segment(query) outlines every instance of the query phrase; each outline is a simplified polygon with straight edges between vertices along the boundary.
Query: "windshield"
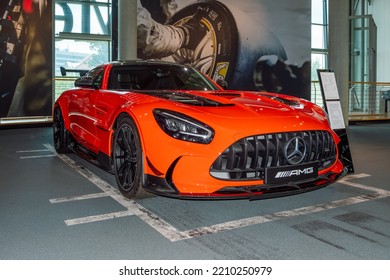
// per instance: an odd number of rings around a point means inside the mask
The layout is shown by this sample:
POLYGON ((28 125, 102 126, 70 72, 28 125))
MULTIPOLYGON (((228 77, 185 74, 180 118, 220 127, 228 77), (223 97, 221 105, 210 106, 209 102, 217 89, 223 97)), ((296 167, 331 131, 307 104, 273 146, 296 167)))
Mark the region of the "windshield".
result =
POLYGON ((216 86, 200 73, 196 70, 190 67, 178 65, 150 64, 152 65, 130 65, 112 66, 108 89, 138 90, 202 90, 206 91, 213 90, 219 90, 216 86))

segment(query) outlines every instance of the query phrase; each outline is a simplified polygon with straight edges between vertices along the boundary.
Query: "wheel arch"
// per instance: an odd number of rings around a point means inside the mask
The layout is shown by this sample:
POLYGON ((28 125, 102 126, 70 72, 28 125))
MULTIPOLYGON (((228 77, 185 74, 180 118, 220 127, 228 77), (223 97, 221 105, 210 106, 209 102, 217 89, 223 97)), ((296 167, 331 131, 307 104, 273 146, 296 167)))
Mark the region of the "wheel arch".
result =
POLYGON ((116 129, 121 120, 126 117, 129 117, 134 120, 134 119, 131 115, 130 113, 126 112, 120 112, 115 119, 113 123, 112 128, 113 130, 117 130, 116 129))
POLYGON ((143 157, 145 157, 145 152, 144 154, 145 148, 142 131, 141 132, 140 126, 137 120, 134 115, 129 112, 125 111, 122 111, 121 113, 120 111, 113 122, 111 131, 112 131, 110 139, 110 157, 112 157, 112 149, 115 131, 116 131, 118 125, 123 118, 128 117, 133 121, 136 126, 139 136, 141 145, 141 149, 143 152, 143 157))
POLYGON ((69 120, 67 116, 68 116, 68 112, 64 107, 66 106, 64 106, 58 102, 55 102, 53 106, 52 113, 53 121, 54 123, 54 113, 57 108, 59 108, 61 112, 63 119, 65 127, 65 128, 69 133, 70 129, 70 125, 69 120))

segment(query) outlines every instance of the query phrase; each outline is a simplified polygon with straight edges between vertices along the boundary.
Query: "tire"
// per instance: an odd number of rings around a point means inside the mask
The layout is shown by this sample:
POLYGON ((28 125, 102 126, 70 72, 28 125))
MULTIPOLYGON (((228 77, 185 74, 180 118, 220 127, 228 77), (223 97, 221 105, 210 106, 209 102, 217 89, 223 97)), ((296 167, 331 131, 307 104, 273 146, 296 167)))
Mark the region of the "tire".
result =
POLYGON ((173 60, 178 63, 189 64, 208 75, 214 80, 223 78, 227 81, 229 89, 236 89, 257 90, 254 81, 254 71, 257 60, 264 55, 275 55, 283 61, 287 60, 287 55, 282 45, 275 35, 266 28, 261 21, 261 4, 256 1, 244 2, 240 1, 226 0, 222 3, 214 0, 200 0, 183 8, 173 15, 168 24, 179 26, 185 24, 196 12, 201 13, 201 23, 207 28, 207 34, 194 51, 185 49, 181 49, 174 55, 162 60, 173 60))
POLYGON ((58 106, 54 109, 53 120, 53 140, 55 149, 57 153, 62 154, 66 154, 71 152, 70 148, 69 147, 70 141, 69 134, 65 127, 63 116, 60 108, 58 106))
POLYGON ((132 119, 128 117, 123 117, 118 124, 114 136, 112 153, 113 163, 113 169, 119 190, 124 197, 131 199, 139 199, 153 196, 154 195, 144 190, 142 186, 143 169, 142 152, 142 148, 137 127, 132 119))

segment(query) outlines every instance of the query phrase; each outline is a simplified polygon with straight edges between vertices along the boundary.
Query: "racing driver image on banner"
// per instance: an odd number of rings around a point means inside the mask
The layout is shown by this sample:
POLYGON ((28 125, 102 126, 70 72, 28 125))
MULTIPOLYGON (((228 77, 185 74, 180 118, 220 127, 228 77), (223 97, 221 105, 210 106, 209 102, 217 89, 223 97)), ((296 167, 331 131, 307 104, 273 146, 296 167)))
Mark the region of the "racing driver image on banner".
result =
POLYGON ((284 7, 292 4, 288 0, 279 1, 275 4, 268 1, 254 0, 239 1, 229 0, 137 0, 137 54, 140 59, 158 59, 191 65, 205 73, 215 80, 222 79, 226 80, 229 89, 264 90, 283 93, 303 98, 310 99, 310 16, 305 15, 294 22, 299 28, 286 21, 294 17, 306 10, 310 14, 310 1, 305 0, 294 1, 294 9, 284 7), (275 25, 270 22, 279 13, 282 32, 276 36, 275 25), (289 35, 297 30, 306 35, 289 35), (281 42, 280 35, 286 37, 287 44, 281 42), (287 52, 292 57, 299 59, 288 59, 287 52), (300 41, 291 44, 287 41, 300 41))
MULTIPOLYGON (((137 42, 138 56, 143 59, 158 58, 163 58, 172 55, 182 48, 185 48, 194 51, 200 42, 200 41, 206 34, 206 28, 200 23, 201 17, 198 11, 183 25, 175 26, 173 25, 160 23, 153 19, 150 12, 142 6, 140 0, 136 1, 138 6, 137 13, 137 42)), ((160 6, 166 18, 170 18, 177 8, 175 0, 160 0, 161 5, 160 6)), ((152 0, 149 5, 154 2, 152 0)), ((155 12, 157 10, 151 10, 155 12)))
POLYGON ((47 116, 51 114, 52 100, 52 30, 52 0, 2 0, 0 6, 0 13, 1 17, 0 26, 0 117, 47 116))

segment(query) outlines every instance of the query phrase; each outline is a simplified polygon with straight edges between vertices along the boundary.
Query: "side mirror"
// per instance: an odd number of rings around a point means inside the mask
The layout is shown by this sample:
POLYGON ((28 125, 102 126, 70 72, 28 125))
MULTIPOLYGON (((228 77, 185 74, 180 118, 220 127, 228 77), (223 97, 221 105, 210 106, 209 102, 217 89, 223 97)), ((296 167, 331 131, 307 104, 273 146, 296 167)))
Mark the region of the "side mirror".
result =
POLYGON ((224 89, 227 89, 228 87, 228 83, 222 78, 218 78, 216 81, 217 84, 224 89))
POLYGON ((88 76, 84 76, 79 78, 74 82, 74 85, 77 87, 94 87, 94 82, 93 78, 92 78, 88 76))

